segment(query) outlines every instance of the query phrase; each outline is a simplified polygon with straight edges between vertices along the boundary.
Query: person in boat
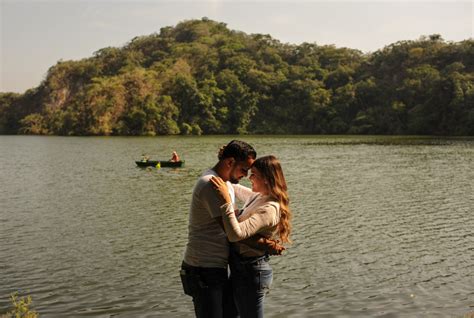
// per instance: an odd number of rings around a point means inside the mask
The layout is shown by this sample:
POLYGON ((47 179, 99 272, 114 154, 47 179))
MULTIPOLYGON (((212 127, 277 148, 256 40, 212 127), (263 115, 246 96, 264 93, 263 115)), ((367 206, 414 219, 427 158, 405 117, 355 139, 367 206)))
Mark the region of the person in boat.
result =
POLYGON ((280 163, 276 157, 270 156, 261 157, 254 161, 251 167, 251 174, 249 178, 252 185, 252 189, 236 184, 231 185, 236 198, 245 202, 242 210, 234 210, 234 203, 229 194, 229 185, 217 176, 212 177, 211 181, 219 194, 227 203, 221 207, 222 217, 225 231, 231 244, 229 263, 234 297, 239 314, 241 318, 254 317, 263 317, 264 310, 263 305, 265 294, 270 287, 273 279, 273 273, 269 261, 269 255, 263 251, 247 246, 240 241, 258 234, 268 238, 278 238, 284 243, 290 243, 291 221, 291 211, 289 207, 289 200, 285 178, 280 163))
POLYGON ((172 162, 179 162, 180 160, 180 158, 176 151, 173 151, 172 154, 172 156, 170 160, 172 162))
MULTIPOLYGON (((218 177, 227 185, 231 202, 234 197, 232 183, 238 183, 247 173, 256 157, 256 152, 250 145, 242 141, 234 140, 227 145, 222 153, 218 155, 219 160, 214 167, 204 172, 196 183, 193 190, 190 210, 188 230, 188 239, 180 272, 184 293, 192 297, 196 317, 209 317, 213 318, 228 317, 238 317, 232 293, 232 289, 228 275, 229 244, 222 220, 221 207, 225 202, 220 194, 214 190, 213 185, 210 181, 211 177, 218 177)), ((242 242, 271 254, 280 254, 283 248, 274 241, 256 236, 242 242)))

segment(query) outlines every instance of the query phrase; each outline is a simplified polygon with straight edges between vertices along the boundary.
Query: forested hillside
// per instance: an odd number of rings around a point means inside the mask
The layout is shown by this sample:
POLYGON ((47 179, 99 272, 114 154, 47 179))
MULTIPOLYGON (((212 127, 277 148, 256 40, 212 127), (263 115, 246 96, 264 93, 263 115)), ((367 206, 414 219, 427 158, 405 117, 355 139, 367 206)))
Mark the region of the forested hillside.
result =
POLYGON ((77 61, 60 61, 50 68, 41 85, 22 94, 0 93, 0 134, 108 135, 226 134, 417 134, 440 135, 474 135, 474 41, 470 39, 454 43, 444 41, 440 35, 424 36, 415 41, 400 41, 368 55, 354 49, 305 43, 298 45, 282 43, 269 35, 249 34, 228 29, 225 24, 204 18, 200 20, 183 21, 174 27, 163 27, 159 33, 137 37, 121 48, 109 47, 101 49, 91 57, 77 61))

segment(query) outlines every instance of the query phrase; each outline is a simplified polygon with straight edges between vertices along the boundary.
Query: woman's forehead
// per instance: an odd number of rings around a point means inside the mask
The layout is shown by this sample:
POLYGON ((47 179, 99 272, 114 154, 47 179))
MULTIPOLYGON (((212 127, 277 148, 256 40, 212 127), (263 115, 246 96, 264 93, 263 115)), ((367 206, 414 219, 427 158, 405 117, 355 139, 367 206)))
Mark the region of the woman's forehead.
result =
POLYGON ((251 172, 255 174, 259 174, 259 172, 257 168, 255 167, 251 167, 251 172))

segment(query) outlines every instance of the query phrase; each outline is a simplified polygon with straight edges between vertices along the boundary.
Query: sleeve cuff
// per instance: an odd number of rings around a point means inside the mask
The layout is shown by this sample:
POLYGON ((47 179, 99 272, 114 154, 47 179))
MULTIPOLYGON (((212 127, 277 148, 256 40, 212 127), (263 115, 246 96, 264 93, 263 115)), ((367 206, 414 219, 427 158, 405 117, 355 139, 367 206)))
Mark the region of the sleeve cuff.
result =
POLYGON ((233 211, 233 204, 231 203, 226 203, 222 205, 221 204, 220 208, 223 213, 230 211, 228 210, 233 211))

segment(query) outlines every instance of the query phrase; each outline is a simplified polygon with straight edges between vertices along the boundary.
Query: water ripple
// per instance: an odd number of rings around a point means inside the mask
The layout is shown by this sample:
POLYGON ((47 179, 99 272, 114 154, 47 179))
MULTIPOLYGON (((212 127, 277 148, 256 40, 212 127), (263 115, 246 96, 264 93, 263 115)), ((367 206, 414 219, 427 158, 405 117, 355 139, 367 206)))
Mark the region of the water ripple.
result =
MULTIPOLYGON (((275 273, 273 287, 266 301, 266 312, 269 317, 460 317, 474 308, 474 242, 472 210, 474 202, 474 139, 441 139, 406 137, 275 137, 247 136, 261 154, 275 153, 281 160, 287 179, 293 213, 293 243, 284 256, 271 258, 275 273)), ((0 189, 0 312, 7 311, 9 294, 16 291, 33 296, 35 310, 45 317, 175 317, 192 316, 192 302, 181 290, 178 271, 186 241, 189 202, 193 185, 200 173, 214 163, 216 150, 229 137, 81 138, 0 136, 0 176, 7 186, 0 189), (132 164, 138 153, 152 153, 156 149, 168 153, 177 148, 185 159, 188 167, 181 169, 139 169, 132 164), (7 163, 12 156, 18 158, 21 169, 9 169, 7 163)))

